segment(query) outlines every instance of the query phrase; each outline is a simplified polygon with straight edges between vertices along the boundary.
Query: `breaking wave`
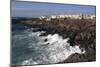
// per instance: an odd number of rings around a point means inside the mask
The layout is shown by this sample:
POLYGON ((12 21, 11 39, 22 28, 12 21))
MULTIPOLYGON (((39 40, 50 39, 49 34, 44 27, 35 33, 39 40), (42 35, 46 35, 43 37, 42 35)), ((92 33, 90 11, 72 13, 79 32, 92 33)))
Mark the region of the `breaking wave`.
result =
MULTIPOLYGON (((26 48, 31 49, 32 53, 27 55, 26 53, 25 59, 17 63, 19 65, 29 65, 44 64, 48 64, 57 63, 61 62, 65 60, 71 55, 75 53, 84 54, 85 52, 86 51, 81 49, 83 48, 79 48, 79 47, 78 45, 72 46, 70 46, 70 43, 66 42, 70 39, 69 38, 63 39, 63 37, 57 34, 52 34, 54 35, 50 34, 46 35, 48 36, 39 36, 43 33, 47 33, 45 31, 37 32, 28 32, 24 31, 25 35, 21 34, 23 35, 18 35, 14 36, 15 40, 17 37, 17 40, 23 40, 27 39, 27 41, 29 41, 27 44, 25 43, 28 47, 26 48)), ((23 42, 25 42, 24 40, 23 42)), ((23 58, 22 56, 21 58, 23 58)))

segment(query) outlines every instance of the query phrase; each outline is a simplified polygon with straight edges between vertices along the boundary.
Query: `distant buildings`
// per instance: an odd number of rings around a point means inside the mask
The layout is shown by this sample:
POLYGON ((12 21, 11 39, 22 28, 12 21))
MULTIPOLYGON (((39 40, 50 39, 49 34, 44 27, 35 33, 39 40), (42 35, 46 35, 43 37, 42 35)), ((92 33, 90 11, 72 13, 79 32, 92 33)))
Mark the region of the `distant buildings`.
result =
POLYGON ((86 19, 96 19, 96 16, 94 15, 83 15, 83 18, 86 19))
POLYGON ((64 18, 77 19, 95 19, 96 16, 94 15, 80 14, 76 14, 74 15, 69 14, 67 15, 57 15, 45 16, 38 17, 41 19, 46 19, 48 21, 52 19, 60 18, 64 18))

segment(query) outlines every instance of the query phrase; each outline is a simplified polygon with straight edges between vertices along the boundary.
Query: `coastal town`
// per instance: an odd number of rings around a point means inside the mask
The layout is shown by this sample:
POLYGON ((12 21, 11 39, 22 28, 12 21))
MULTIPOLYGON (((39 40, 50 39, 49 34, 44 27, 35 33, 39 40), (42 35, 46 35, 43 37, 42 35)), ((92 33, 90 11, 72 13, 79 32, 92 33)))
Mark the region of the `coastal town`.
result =
POLYGON ((64 14, 60 15, 54 15, 48 16, 44 16, 38 17, 42 20, 43 19, 47 19, 45 20, 50 21, 51 19, 62 18, 75 19, 95 19, 96 17, 94 14, 90 15, 79 13, 81 14, 70 14, 66 15, 68 14, 62 15, 64 14))

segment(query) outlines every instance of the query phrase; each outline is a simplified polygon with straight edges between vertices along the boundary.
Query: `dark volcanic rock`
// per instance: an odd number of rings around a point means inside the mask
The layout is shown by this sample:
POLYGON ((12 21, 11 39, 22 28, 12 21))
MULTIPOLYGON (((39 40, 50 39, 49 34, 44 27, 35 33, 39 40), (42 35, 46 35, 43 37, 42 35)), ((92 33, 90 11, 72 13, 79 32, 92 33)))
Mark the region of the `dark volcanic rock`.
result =
POLYGON ((45 42, 49 40, 47 39, 44 40, 45 42))
MULTIPOLYGON (((62 36, 64 37, 62 38, 67 38, 67 37, 71 39, 67 42, 69 42, 71 46, 73 46, 77 44, 78 45, 86 50, 86 53, 82 55, 78 54, 74 54, 69 57, 69 58, 62 62, 61 63, 77 62, 82 62, 87 61, 85 62, 90 61, 95 61, 96 59, 96 21, 95 19, 89 20, 91 19, 66 19, 62 18, 61 20, 61 18, 57 19, 53 19, 50 21, 46 21, 45 19, 41 20, 40 21, 37 17, 37 19, 29 20, 29 23, 28 20, 23 20, 26 21, 27 22, 20 22, 23 21, 22 19, 18 20, 15 21, 20 23, 27 24, 28 24, 32 26, 34 28, 40 28, 38 29, 33 30, 33 32, 40 31, 46 31, 46 33, 43 33, 39 36, 47 36, 49 34, 54 34, 56 33, 62 36)), ((47 41, 46 39, 45 41, 47 41)))
POLYGON ((71 55, 69 58, 64 61, 64 63, 69 63, 73 62, 71 63, 80 62, 85 62, 89 60, 84 58, 85 56, 86 55, 81 55, 76 53, 76 54, 71 55))

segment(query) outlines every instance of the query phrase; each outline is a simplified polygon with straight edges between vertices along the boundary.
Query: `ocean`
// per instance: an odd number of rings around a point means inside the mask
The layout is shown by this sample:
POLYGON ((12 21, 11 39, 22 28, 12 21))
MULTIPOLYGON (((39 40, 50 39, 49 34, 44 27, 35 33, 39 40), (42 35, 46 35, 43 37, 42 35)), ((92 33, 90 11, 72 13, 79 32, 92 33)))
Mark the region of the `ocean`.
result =
POLYGON ((82 50, 82 47, 81 49, 78 45, 72 46, 71 47, 69 42, 68 44, 68 40, 71 38, 65 38, 65 39, 60 35, 56 33, 54 34, 49 34, 45 36, 39 36, 43 33, 46 33, 46 31, 42 30, 44 31, 38 31, 34 32, 31 30, 35 29, 34 27, 23 24, 12 24, 11 40, 11 63, 14 65, 31 65, 46 64, 52 64, 62 62, 67 59, 68 59, 69 56, 76 53, 83 54, 85 53, 85 50, 82 50))

